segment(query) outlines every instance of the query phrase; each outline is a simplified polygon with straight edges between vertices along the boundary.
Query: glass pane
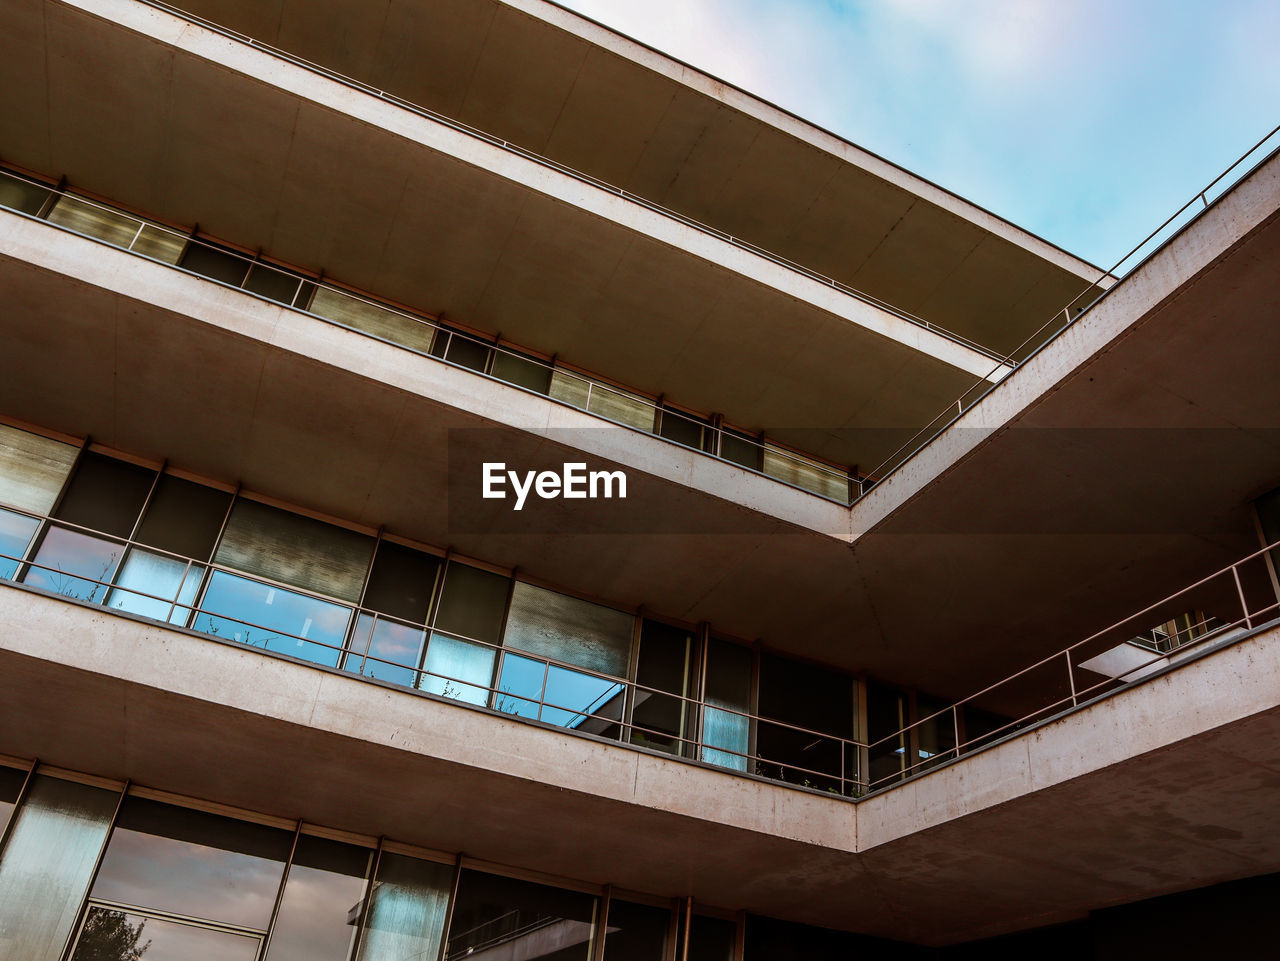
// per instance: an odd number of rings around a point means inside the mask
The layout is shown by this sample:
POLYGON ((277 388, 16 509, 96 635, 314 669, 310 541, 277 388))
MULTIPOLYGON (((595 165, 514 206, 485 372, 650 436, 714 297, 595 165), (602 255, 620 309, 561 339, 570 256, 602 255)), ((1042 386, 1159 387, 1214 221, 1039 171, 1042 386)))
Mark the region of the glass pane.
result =
POLYGON ((374 541, 369 536, 250 500, 237 499, 215 557, 216 563, 312 591, 355 602, 359 599, 372 554, 374 541))
POLYGON ((584 732, 617 739, 621 733, 619 724, 624 707, 625 687, 623 683, 608 680, 553 666, 548 671, 542 720, 564 727, 584 732))
POLYGON ((347 662, 347 669, 365 676, 411 687, 415 686, 426 633, 420 628, 381 619, 376 620, 369 614, 359 614, 352 647, 364 656, 350 655, 347 662))
POLYGON ((580 409, 586 409, 588 401, 588 394, 590 387, 590 382, 581 376, 559 369, 555 369, 552 374, 549 393, 552 398, 580 409))
POLYGON ((691 691, 693 676, 693 635, 684 630, 647 619, 643 624, 637 663, 636 681, 638 686, 634 694, 632 743, 677 753, 681 752, 690 712, 689 703, 678 697, 668 697, 655 691, 665 691, 677 695, 687 696, 691 691))
POLYGON ((28 961, 58 961, 71 934, 118 801, 117 792, 37 774, 16 819, 0 857, 0 957, 28 961))
POLYGON ((0 833, 2 833, 13 809, 27 775, 26 771, 10 767, 0 766, 0 833))
POLYGON ((869 750, 869 776, 872 788, 883 787, 896 775, 900 775, 908 763, 906 755, 906 737, 902 732, 907 722, 906 700, 902 693, 873 683, 867 683, 867 711, 868 735, 871 746, 869 750))
POLYGON ((300 837, 289 872, 266 961, 349 961, 354 947, 360 908, 367 891, 367 881, 372 865, 373 853, 370 849, 306 835, 300 837))
POLYGON ((35 518, 0 509, 0 579, 9 579, 13 577, 39 523, 35 518))
POLYGON ((179 262, 189 239, 188 235, 149 224, 146 224, 131 247, 133 252, 173 265, 179 262))
POLYGON ((591 895, 464 869, 461 876, 445 958, 450 959, 469 957, 517 958, 526 961, 541 958, 554 958, 558 961, 585 960, 589 953, 598 900, 591 895))
POLYGON ((431 351, 433 355, 476 371, 485 372, 492 347, 474 335, 442 326, 438 330, 431 351))
POLYGON ((627 613, 517 581, 514 587, 503 645, 619 677, 626 677, 634 616, 627 613))
POLYGON ((503 654, 501 673, 492 705, 494 709, 512 715, 537 719, 539 715, 542 688, 547 667, 544 662, 509 654, 503 654))
POLYGON ((616 899, 611 899, 608 910, 604 958, 608 961, 665 961, 672 913, 670 909, 654 907, 616 899))
POLYGON ((362 606, 398 618, 422 624, 426 623, 438 573, 442 563, 438 557, 384 540, 378 545, 362 606))
POLYGON ((762 466, 762 447, 759 441, 728 429, 721 430, 719 457, 744 467, 756 470, 760 470, 762 466))
POLYGON ((0 170, 0 206, 32 215, 38 214, 51 192, 50 188, 0 170))
POLYGON ((450 562, 446 571, 439 608, 433 625, 439 630, 464 637, 496 644, 499 640, 511 582, 507 577, 455 562, 450 562))
POLYGON ((269 922, 283 870, 293 839, 291 832, 136 797, 126 798, 91 893, 94 898, 265 931, 269 922))
POLYGON ((689 961, 733 961, 734 957, 737 927, 736 922, 694 914, 692 918, 687 957, 689 961))
POLYGON ((25 583, 52 591, 63 596, 98 603, 104 599, 125 548, 122 544, 57 527, 50 527, 46 531, 35 557, 23 576, 25 583))
POLYGON ((71 961, 255 961, 262 937, 216 930, 169 920, 130 913, 114 908, 92 906, 87 914, 71 961))
POLYGON ((383 308, 330 288, 317 286, 308 309, 312 313, 368 334, 423 353, 429 353, 436 329, 429 323, 383 308))
POLYGON ((39 514, 49 514, 76 459, 78 449, 74 446, 0 424, 0 502, 39 514))
POLYGON ((166 474, 161 476, 137 533, 137 540, 145 544, 186 557, 204 561, 209 558, 231 502, 231 493, 166 474))
POLYGON ((300 275, 268 264, 258 263, 251 268, 247 279, 243 285, 245 289, 280 303, 288 305, 292 304, 304 279, 300 275))
POLYGON ((548 362, 516 354, 510 348, 504 347, 495 350, 491 373, 495 377, 512 384, 546 395, 550 388, 552 372, 548 362))
POLYGON ((739 645, 713 638, 709 642, 705 693, 707 706, 704 710, 702 760, 739 770, 749 770, 746 755, 749 749, 750 718, 744 715, 749 710, 752 663, 751 651, 739 645))
POLYGON ((843 788, 839 779, 842 770, 856 755, 856 749, 843 747, 839 739, 852 737, 854 710, 852 677, 841 672, 769 653, 762 653, 758 699, 758 712, 762 718, 771 718, 834 737, 820 737, 762 721, 758 724, 756 753, 767 762, 755 773, 826 790, 843 788), (818 775, 830 775, 836 780, 828 780, 818 775))
POLYGON ((168 620, 171 624, 186 625, 204 573, 203 565, 189 565, 183 561, 134 548, 130 550, 107 600, 107 606, 158 620, 168 620))
POLYGON ((655 406, 652 401, 602 384, 596 384, 593 388, 588 408, 590 412, 647 432, 653 432, 655 420, 655 406))
POLYGON ((725 767, 743 771, 748 770, 749 730, 749 718, 741 714, 726 711, 707 706, 704 711, 702 760, 725 767))
POLYGON ((127 248, 137 234, 142 222, 126 215, 69 195, 62 195, 48 215, 48 221, 119 247, 127 248))
POLYGON ((434 961, 439 951, 454 871, 452 866, 392 853, 384 852, 380 860, 359 955, 359 961, 405 961, 410 958, 434 961))
POLYGON ((427 672, 420 679, 420 688, 424 691, 478 705, 488 705, 496 651, 491 648, 439 634, 433 634, 428 649, 425 667, 427 672))
POLYGON ((847 502, 849 494, 849 480, 846 474, 835 469, 802 459, 790 453, 766 444, 763 456, 763 469, 766 474, 839 502, 847 502))
POLYGON ((121 537, 129 537, 156 478, 156 471, 97 453, 86 452, 80 460, 65 494, 56 512, 56 516, 73 524, 106 534, 121 537))
POLYGON ((659 435, 688 447, 698 450, 709 450, 713 439, 709 422, 672 410, 664 408, 661 414, 659 435))
POLYGON ((329 666, 337 665, 352 609, 216 570, 210 578, 208 587, 193 625, 195 630, 269 650, 287 654, 329 666))
POLYGON ((200 275, 229 285, 238 287, 242 285, 250 269, 250 260, 246 256, 211 245, 208 241, 198 240, 191 240, 184 251, 179 266, 200 275))

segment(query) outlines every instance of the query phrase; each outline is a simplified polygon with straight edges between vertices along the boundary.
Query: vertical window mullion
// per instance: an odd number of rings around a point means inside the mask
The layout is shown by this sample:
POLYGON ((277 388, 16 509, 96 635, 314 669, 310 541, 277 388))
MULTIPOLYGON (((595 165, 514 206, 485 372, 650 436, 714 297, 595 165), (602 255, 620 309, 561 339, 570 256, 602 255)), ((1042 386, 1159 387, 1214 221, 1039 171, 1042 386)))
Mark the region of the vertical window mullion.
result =
POLYGON ((89 897, 95 883, 118 820, 124 800, 128 794, 131 782, 126 780, 116 801, 116 805, 99 850, 72 928, 64 942, 62 952, 59 957, 66 958, 70 957, 79 939, 87 914, 89 897))
POLYGON ((266 931, 261 940, 258 957, 258 961, 263 961, 268 955, 272 938, 283 899, 285 890, 296 853, 303 823, 301 819, 296 824, 294 836, 288 857, 284 866, 266 931))

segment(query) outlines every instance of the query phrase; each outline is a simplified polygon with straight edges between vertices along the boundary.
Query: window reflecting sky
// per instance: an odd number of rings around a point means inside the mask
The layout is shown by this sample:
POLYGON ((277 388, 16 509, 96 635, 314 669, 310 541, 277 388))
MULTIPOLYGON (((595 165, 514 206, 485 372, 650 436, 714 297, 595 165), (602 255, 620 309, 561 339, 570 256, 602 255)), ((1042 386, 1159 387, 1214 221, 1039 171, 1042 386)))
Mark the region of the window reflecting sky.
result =
POLYGON ((336 666, 351 610, 340 605, 308 597, 222 571, 216 571, 211 577, 201 606, 207 613, 198 615, 193 626, 198 630, 263 648, 300 657, 329 666, 336 666))

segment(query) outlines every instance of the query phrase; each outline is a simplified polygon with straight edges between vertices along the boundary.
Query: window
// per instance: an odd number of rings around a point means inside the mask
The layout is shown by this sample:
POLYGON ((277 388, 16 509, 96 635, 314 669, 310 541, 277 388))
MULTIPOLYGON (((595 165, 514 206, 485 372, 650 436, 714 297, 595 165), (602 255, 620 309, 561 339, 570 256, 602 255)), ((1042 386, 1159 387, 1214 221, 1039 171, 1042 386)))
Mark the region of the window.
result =
POLYGON ((248 256, 202 239, 198 240, 193 239, 187 246, 178 264, 181 267, 204 277, 236 287, 242 286, 247 278, 252 261, 248 256))
POLYGON ((132 940, 153 942, 150 951, 158 957, 193 957, 231 961, 255 961, 270 920, 293 838, 292 832, 136 797, 127 797, 122 806, 93 885, 72 961, 97 961, 113 945, 132 940))
POLYGON ((850 479, 847 472, 805 458, 772 444, 765 443, 763 451, 763 472, 775 478, 841 503, 848 502, 850 494, 850 479))
POLYGON ((703 737, 702 760, 725 767, 743 771, 749 770, 747 754, 750 750, 750 699, 753 657, 750 649, 712 637, 708 643, 705 691, 705 705, 703 709, 703 737))
POLYGON ((609 901, 604 958, 608 961, 662 961, 668 957, 668 947, 673 920, 671 908, 656 907, 614 898, 609 901))
POLYGON ((435 356, 479 372, 486 372, 493 347, 481 340, 475 335, 466 333, 460 330, 442 325, 438 327, 434 343, 431 348, 431 353, 435 356))
POLYGON ((263 577, 306 590, 353 602, 358 602, 373 551, 373 537, 250 500, 237 499, 215 557, 216 562, 253 576, 263 577))
POLYGON ((431 324, 328 287, 316 286, 308 307, 309 312, 370 335, 422 353, 430 353, 436 330, 431 324))
POLYGON ((137 219, 109 209, 104 206, 66 194, 61 194, 46 218, 52 223, 119 247, 128 248, 143 223, 137 219))
POLYGON ((73 927, 117 806, 120 793, 46 775, 35 775, 22 805, 16 813, 10 834, 0 855, 0 956, 27 961, 58 961, 73 927))
POLYGON ((660 410, 658 431, 659 435, 682 445, 700 451, 715 452, 715 433, 710 419, 701 418, 675 409, 664 404, 660 410))
POLYGON ((757 437, 727 427, 721 429, 719 456, 728 461, 750 469, 760 471, 763 466, 763 446, 757 437))
POLYGON ((686 699, 693 693, 695 636, 689 631, 646 619, 642 625, 638 655, 630 734, 632 743, 679 755, 685 753, 690 733, 694 705, 686 699))
POLYGON ((0 424, 0 502, 22 510, 45 515, 51 511, 78 454, 77 447, 0 424))
POLYGON ((378 546, 362 606, 389 617, 360 613, 345 666, 350 671, 411 687, 416 686, 427 632, 422 625, 427 624, 432 598, 442 563, 439 558, 390 542, 382 541, 378 546))
POLYGON ((540 958, 553 958, 557 961, 588 961, 598 901, 594 896, 515 879, 463 869, 461 875, 445 957, 447 961, 457 961, 468 956, 514 958, 530 961, 540 958))
POLYGON ((541 719, 560 726, 611 737, 618 737, 625 690, 624 683, 512 653, 521 651, 616 677, 626 677, 634 618, 627 613, 517 581, 514 589, 503 642, 505 648, 495 707, 508 712, 541 719))
POLYGON ((852 771, 857 754, 851 746, 845 747, 840 739, 852 737, 854 710, 852 677, 829 668, 821 667, 770 653, 762 653, 759 677, 757 745, 761 768, 756 772, 775 779, 827 790, 843 791, 842 771, 852 771), (773 725, 767 719, 785 722, 773 725), (793 730, 791 726, 806 729, 802 731, 793 730))
POLYGON ((8 579, 14 576, 39 525, 38 519, 0 508, 0 579, 8 579))
POLYGON ((491 372, 492 376, 512 384, 546 395, 550 389, 552 370, 550 363, 529 355, 521 353, 509 347, 503 346, 495 349, 491 372))
POLYGON ((420 686, 425 691, 480 705, 489 704, 496 652, 493 646, 499 644, 511 583, 509 578, 456 562, 450 562, 445 573, 438 610, 435 618, 420 686))
POLYGON ((352 956, 361 906, 367 893, 374 852, 368 848, 304 834, 299 837, 282 896, 266 961, 348 961, 352 956))
POLYGON ((4 171, 0 171, 0 206, 32 215, 38 215, 48 200, 52 191, 49 187, 4 171))
POLYGON ((379 860, 376 882, 372 892, 358 961, 405 961, 409 959, 436 959, 443 936, 449 898, 455 870, 453 866, 384 851, 379 860))

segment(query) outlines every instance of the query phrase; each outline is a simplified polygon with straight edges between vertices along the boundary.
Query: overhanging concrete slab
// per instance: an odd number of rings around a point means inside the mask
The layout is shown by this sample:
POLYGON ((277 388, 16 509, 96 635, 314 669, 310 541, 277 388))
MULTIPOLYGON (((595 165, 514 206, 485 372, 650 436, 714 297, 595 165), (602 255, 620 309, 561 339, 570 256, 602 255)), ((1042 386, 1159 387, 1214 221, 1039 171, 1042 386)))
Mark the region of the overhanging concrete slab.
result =
POLYGON ((782 255, 1005 353, 1013 349, 1103 272, 919 177, 734 87, 555 5, 535 0, 395 0, 374 6, 355 0, 181 0, 175 5, 515 143, 782 255))
POLYGON ((1078 917, 1095 908, 1280 869, 1280 833, 1272 817, 1280 763, 1280 630, 1272 627, 897 788, 855 804, 512 719, 21 588, 0 585, 0 751, 254 810, 575 878, 668 896, 690 894, 704 903, 908 941, 948 944, 1078 917))
POLYGON ((843 464, 868 459, 846 438, 858 428, 917 427, 983 376, 995 380, 1004 373, 988 356, 715 236, 545 165, 142 4, 49 0, 36 6, 10 5, 0 12, 7 97, 22 101, 0 111, 0 157, 29 169, 67 176, 71 184, 177 224, 198 224, 205 233, 495 335, 698 410, 722 412, 744 429, 762 430, 843 464))

